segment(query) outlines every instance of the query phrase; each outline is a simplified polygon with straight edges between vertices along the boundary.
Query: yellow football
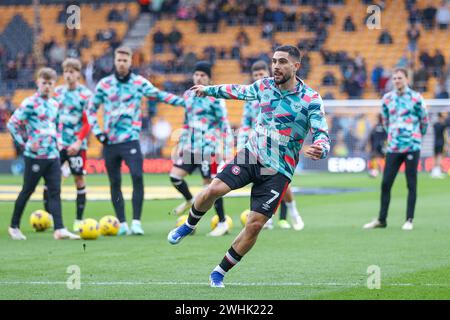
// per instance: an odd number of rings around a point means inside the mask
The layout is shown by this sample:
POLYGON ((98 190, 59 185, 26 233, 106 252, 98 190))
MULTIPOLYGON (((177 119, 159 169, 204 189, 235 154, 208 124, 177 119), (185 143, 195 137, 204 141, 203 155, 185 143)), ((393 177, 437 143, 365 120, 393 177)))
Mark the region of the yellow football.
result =
POLYGON ((31 213, 30 218, 30 223, 33 228, 37 231, 43 231, 51 227, 53 221, 52 217, 47 211, 43 210, 38 210, 31 213))
POLYGON ((107 215, 100 219, 99 224, 100 231, 101 235, 108 236, 113 236, 117 235, 118 232, 120 227, 120 223, 118 219, 114 216, 110 215, 107 215))
MULTIPOLYGON (((214 230, 216 227, 219 221, 219 218, 217 214, 213 216, 211 220, 211 230, 214 230)), ((224 217, 226 218, 226 222, 228 226, 228 230, 232 230, 231 229, 233 225, 233 222, 231 217, 227 215, 224 217)))
POLYGON ((243 227, 244 226, 245 226, 247 222, 248 216, 248 214, 251 212, 249 211, 251 210, 247 209, 243 211, 240 216, 240 221, 243 227))
POLYGON ((93 240, 97 239, 100 234, 100 230, 99 223, 94 219, 89 218, 84 220, 83 220, 80 226, 79 233, 80 231, 80 236, 82 239, 89 240, 93 240))

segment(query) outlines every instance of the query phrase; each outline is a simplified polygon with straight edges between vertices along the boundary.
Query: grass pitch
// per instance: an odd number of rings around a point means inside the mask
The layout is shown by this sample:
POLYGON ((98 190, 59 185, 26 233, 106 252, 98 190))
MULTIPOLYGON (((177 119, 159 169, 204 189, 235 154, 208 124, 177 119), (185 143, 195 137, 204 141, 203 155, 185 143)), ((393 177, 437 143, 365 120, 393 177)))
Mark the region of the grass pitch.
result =
MULTIPOLYGON (((161 200, 145 201, 142 225, 147 233, 141 237, 104 237, 94 241, 54 241, 51 232, 35 233, 28 224, 29 214, 43 205, 35 201, 28 204, 22 220, 22 229, 29 239, 19 242, 10 240, 6 232, 13 206, 13 202, 0 202, 0 299, 250 299, 450 299, 450 179, 433 180, 423 173, 419 178, 415 228, 412 232, 401 231, 406 209, 406 185, 404 175, 399 174, 393 190, 387 230, 362 230, 362 225, 377 216, 379 205, 379 191, 380 179, 369 179, 365 174, 305 174, 294 178, 292 185, 302 187, 359 187, 374 190, 354 193, 296 196, 296 201, 306 225, 304 231, 282 230, 278 228, 263 231, 252 251, 227 276, 224 291, 208 288, 208 275, 220 261, 241 228, 239 220, 240 213, 249 206, 249 198, 225 198, 225 212, 233 218, 234 224, 231 234, 218 238, 206 238, 213 210, 201 221, 196 234, 185 239, 177 246, 168 245, 166 238, 168 231, 174 226, 176 218, 167 214, 181 200, 161 200), (81 273, 81 290, 69 290, 65 284, 70 275, 66 269, 72 265, 79 266, 81 273), (381 274, 381 288, 369 290, 367 286, 368 266, 378 266, 381 274)), ((88 202, 85 217, 97 218, 114 213, 109 201, 88 202)), ((71 227, 75 211, 75 202, 65 200, 63 207, 65 225, 71 227)), ((164 175, 146 175, 146 186, 169 185, 169 178, 164 175)), ((107 176, 88 176, 88 185, 108 185, 107 176)), ((21 177, 0 176, 0 185, 22 184, 21 177)), ((188 177, 190 185, 200 185, 199 176, 188 177)), ((131 221, 131 202, 126 202, 127 217, 131 221)), ((124 184, 131 184, 129 177, 124 177, 124 184)), ((72 181, 68 180, 63 183, 70 186, 72 181)))

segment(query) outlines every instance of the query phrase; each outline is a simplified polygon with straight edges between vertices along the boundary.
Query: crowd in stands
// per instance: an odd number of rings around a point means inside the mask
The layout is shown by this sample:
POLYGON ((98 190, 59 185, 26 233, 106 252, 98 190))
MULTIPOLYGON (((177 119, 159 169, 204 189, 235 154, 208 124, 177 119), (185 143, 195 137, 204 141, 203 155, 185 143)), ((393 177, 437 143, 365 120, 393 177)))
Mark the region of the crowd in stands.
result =
MULTIPOLYGON (((361 97, 367 88, 372 87, 381 94, 391 89, 389 66, 383 65, 381 61, 371 70, 367 69, 366 60, 357 52, 349 52, 345 50, 334 52, 325 49, 323 45, 327 39, 329 26, 336 27, 334 14, 328 7, 345 1, 280 0, 279 6, 269 6, 267 0, 251 0, 247 1, 229 0, 140 0, 142 11, 152 12, 156 17, 177 20, 191 20, 197 22, 199 32, 220 32, 220 24, 243 26, 230 47, 226 48, 211 46, 205 47, 202 53, 198 55, 190 46, 183 46, 183 33, 174 22, 172 29, 167 34, 158 29, 153 34, 153 49, 151 62, 146 63, 142 52, 137 51, 133 57, 133 65, 140 74, 186 74, 186 80, 177 82, 166 80, 161 83, 163 89, 180 94, 191 85, 188 75, 198 60, 208 60, 214 65, 218 59, 233 59, 238 60, 243 73, 248 72, 253 62, 261 59, 271 63, 270 52, 261 52, 252 56, 242 54, 244 48, 252 43, 245 25, 260 26, 260 36, 270 42, 272 49, 279 45, 274 37, 278 31, 299 31, 298 46, 302 52, 302 67, 299 72, 299 77, 307 79, 314 66, 311 66, 309 52, 320 52, 324 65, 339 65, 339 74, 329 71, 323 77, 321 83, 324 89, 323 96, 330 99, 334 98, 332 94, 326 91, 326 87, 337 86, 352 99, 361 97), (309 5, 308 10, 297 13, 295 9, 296 5, 309 5), (309 37, 301 36, 302 31, 308 32, 309 37), (171 53, 171 58, 167 59, 166 53, 171 53)), ((419 48, 418 41, 422 36, 419 25, 426 30, 446 30, 450 22, 450 4, 444 0, 436 7, 431 2, 423 8, 419 8, 415 0, 403 0, 409 16, 409 26, 405 36, 408 40, 408 46, 396 65, 413 69, 414 87, 422 92, 427 89, 434 91, 436 99, 448 97, 450 84, 450 69, 447 56, 438 50, 428 51, 428 48, 419 48), (433 77, 437 79, 436 88, 428 88, 428 80, 433 77)), ((113 71, 113 51, 121 42, 114 28, 99 30, 94 38, 89 38, 82 30, 66 29, 64 38, 51 39, 43 45, 43 53, 46 64, 61 72, 61 63, 65 57, 80 57, 84 50, 91 48, 94 42, 107 42, 109 48, 100 56, 93 56, 85 66, 84 75, 87 84, 92 90, 98 80, 113 71)), ((6 84, 7 92, 12 92, 19 84, 23 87, 34 87, 33 75, 37 64, 31 53, 20 52, 14 56, 9 56, 0 43, 1 80, 6 84)), ((127 5, 118 5, 110 10, 106 19, 111 22, 132 22, 127 5)), ((357 21, 349 14, 339 28, 344 32, 354 32, 364 27, 364 21, 357 21)), ((378 43, 388 45, 396 41, 387 29, 380 34, 378 43)), ((62 7, 57 19, 57 23, 64 23, 66 19, 66 8, 62 7)), ((383 11, 386 1, 375 1, 383 11)), ((360 0, 364 3, 373 4, 371 0, 360 0)), ((93 9, 98 8, 100 4, 92 3, 93 9)))

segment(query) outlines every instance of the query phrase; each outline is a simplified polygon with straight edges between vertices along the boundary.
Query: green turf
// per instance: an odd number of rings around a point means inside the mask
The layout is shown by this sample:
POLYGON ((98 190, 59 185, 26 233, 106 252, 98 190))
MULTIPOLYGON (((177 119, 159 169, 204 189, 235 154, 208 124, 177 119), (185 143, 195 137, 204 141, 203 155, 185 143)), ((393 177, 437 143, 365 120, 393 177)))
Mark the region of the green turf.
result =
MULTIPOLYGON (((178 201, 159 200, 145 203, 143 221, 146 236, 140 237, 120 237, 103 238, 93 241, 54 241, 51 232, 34 233, 27 221, 30 212, 43 206, 36 201, 27 206, 21 228, 28 237, 28 241, 16 242, 9 239, 6 231, 13 205, 10 201, 0 203, 0 299, 251 299, 450 299, 450 179, 432 180, 426 174, 419 177, 419 189, 414 232, 405 232, 400 229, 405 217, 406 192, 404 175, 399 175, 393 190, 388 229, 365 231, 360 227, 376 216, 379 204, 379 179, 373 180, 362 174, 306 174, 295 178, 293 185, 301 187, 369 187, 375 190, 349 194, 296 196, 297 202, 306 224, 305 230, 300 232, 276 229, 262 232, 255 247, 226 278, 227 287, 223 290, 208 288, 208 276, 211 270, 221 259, 240 229, 239 215, 249 204, 249 198, 225 199, 226 212, 234 219, 234 227, 230 235, 219 238, 206 238, 212 212, 201 222, 196 235, 188 237, 178 246, 170 246, 166 240, 167 232, 174 226, 174 218, 167 215, 168 211, 176 205, 178 201), (65 283, 69 275, 66 271, 69 265, 78 265, 81 270, 81 290, 68 290, 65 283), (381 273, 381 289, 367 289, 367 268, 372 265, 380 266, 381 273)), ((88 202, 85 216, 97 218, 113 212, 110 202, 88 202)), ((75 207, 73 202, 63 202, 64 218, 68 226, 72 223, 75 207)), ((147 175, 146 185, 168 185, 168 177, 162 175, 147 175)), ((107 185, 106 176, 88 176, 89 185, 107 185)), ((0 176, 0 184, 21 184, 21 177, 0 176)), ((195 176, 188 179, 191 184, 198 184, 201 180, 195 176)), ((127 201, 127 216, 131 219, 131 204, 127 201)), ((124 183, 130 183, 129 177, 124 177, 124 183)))

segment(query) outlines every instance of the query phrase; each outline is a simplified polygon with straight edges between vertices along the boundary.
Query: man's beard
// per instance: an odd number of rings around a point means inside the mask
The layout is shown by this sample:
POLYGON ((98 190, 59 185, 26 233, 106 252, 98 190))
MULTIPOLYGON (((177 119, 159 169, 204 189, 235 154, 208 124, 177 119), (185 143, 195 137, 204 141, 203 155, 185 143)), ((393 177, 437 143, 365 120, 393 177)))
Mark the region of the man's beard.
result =
POLYGON ((285 83, 291 79, 291 76, 285 75, 284 75, 281 80, 275 80, 275 83, 278 85, 284 84, 285 83))

